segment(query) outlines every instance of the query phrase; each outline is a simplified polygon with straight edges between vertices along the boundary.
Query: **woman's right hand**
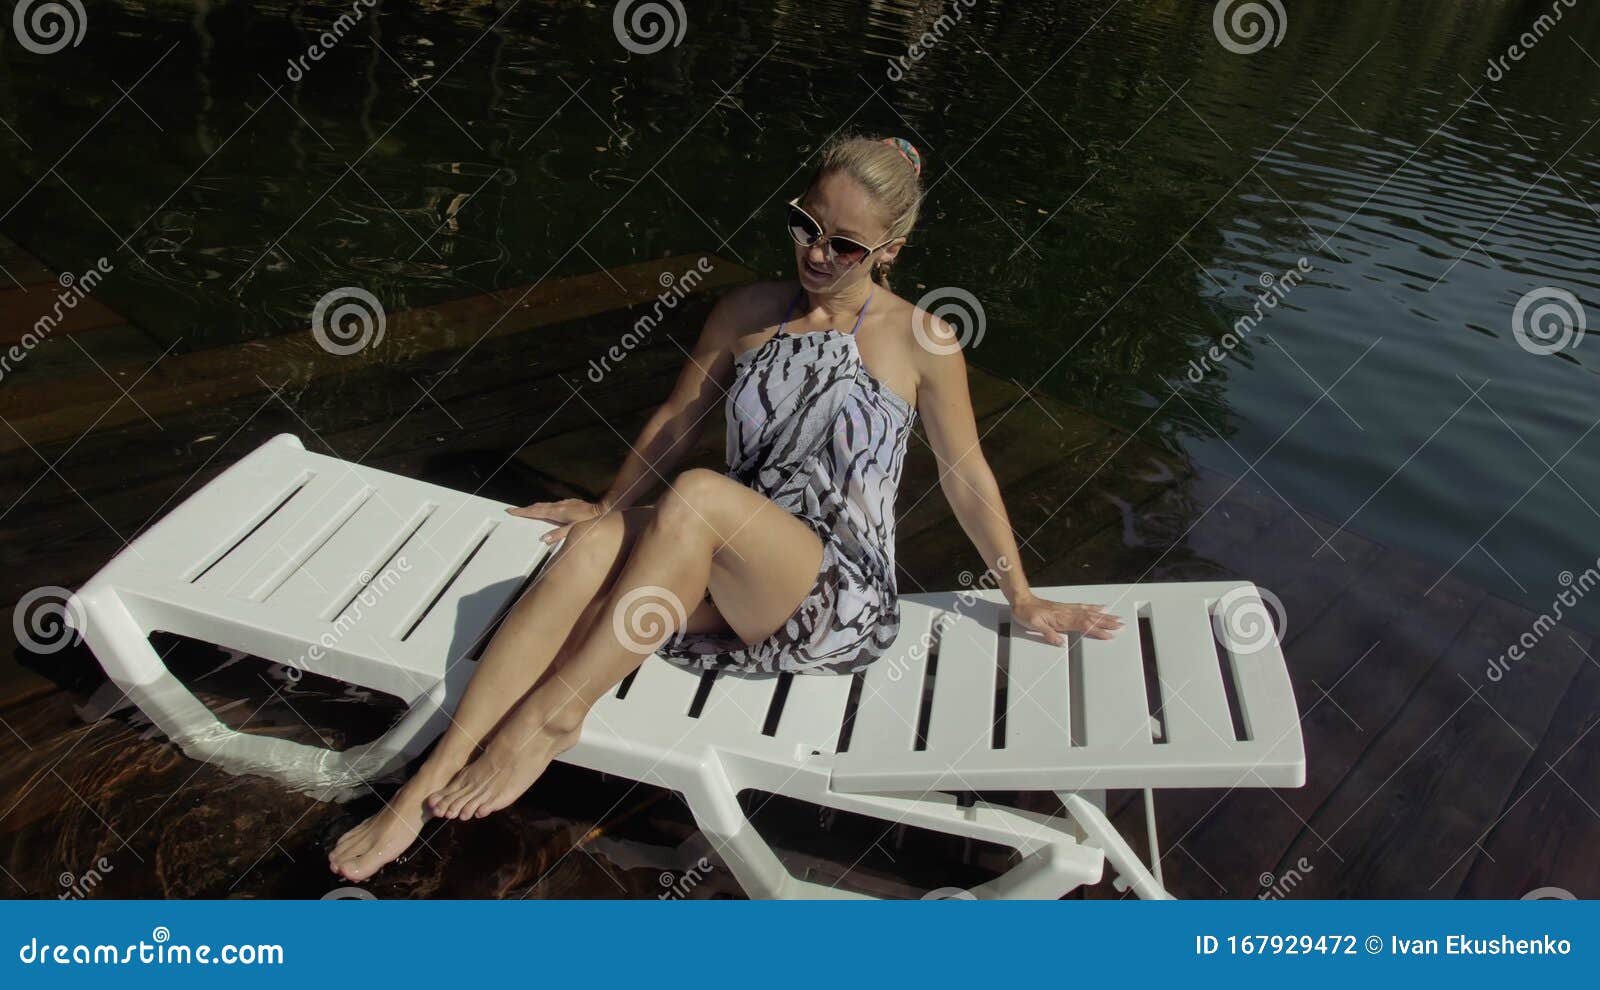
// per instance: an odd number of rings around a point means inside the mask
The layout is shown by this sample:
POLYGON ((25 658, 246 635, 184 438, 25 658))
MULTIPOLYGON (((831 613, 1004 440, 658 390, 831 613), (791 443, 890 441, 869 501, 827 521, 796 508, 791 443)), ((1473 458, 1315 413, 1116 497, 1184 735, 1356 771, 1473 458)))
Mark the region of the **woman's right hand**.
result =
POLYGON ((604 506, 598 503, 573 498, 550 502, 541 502, 518 508, 508 508, 507 512, 516 516, 553 523, 557 526, 542 537, 545 543, 554 543, 564 539, 573 524, 600 516, 606 511, 604 506))

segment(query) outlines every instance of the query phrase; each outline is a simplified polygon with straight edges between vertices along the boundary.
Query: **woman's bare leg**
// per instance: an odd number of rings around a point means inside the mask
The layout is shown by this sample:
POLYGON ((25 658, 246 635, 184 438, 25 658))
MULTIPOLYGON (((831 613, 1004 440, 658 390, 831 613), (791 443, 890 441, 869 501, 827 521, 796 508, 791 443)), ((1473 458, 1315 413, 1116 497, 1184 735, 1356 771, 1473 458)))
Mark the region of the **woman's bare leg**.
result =
POLYGON ((607 587, 612 583, 651 511, 646 508, 614 513, 574 526, 546 572, 515 605, 483 654, 449 726, 419 770, 377 814, 343 834, 330 854, 330 869, 345 878, 359 882, 401 854, 415 840, 429 813, 423 802, 462 768, 515 704, 550 667, 560 649, 584 623, 584 615, 597 615, 607 587))
POLYGON ((702 469, 687 471, 676 480, 633 545, 626 562, 607 595, 605 609, 570 658, 554 675, 529 693, 507 717, 478 758, 457 774, 432 804, 444 817, 479 818, 509 805, 540 776, 554 756, 575 744, 587 711, 685 621, 708 587, 723 620, 747 644, 774 633, 809 593, 821 563, 822 542, 809 527, 765 497, 718 473, 702 469))

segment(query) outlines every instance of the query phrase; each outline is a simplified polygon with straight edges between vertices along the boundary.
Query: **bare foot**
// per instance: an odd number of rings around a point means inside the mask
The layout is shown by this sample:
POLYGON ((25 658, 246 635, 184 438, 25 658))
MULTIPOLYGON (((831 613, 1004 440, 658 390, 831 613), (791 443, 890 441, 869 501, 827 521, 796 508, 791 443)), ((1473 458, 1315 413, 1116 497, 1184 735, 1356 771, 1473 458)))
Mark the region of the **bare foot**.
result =
POLYGON ((464 820, 484 817, 508 806, 520 797, 543 773, 555 756, 571 748, 579 741, 581 728, 563 730, 542 724, 543 719, 520 709, 497 730, 479 757, 455 774, 448 784, 426 798, 427 808, 438 817, 464 820))
POLYGON ((363 881, 400 856, 415 842, 430 815, 423 801, 434 790, 447 771, 431 770, 425 765, 419 773, 404 784, 385 807, 360 824, 346 831, 329 854, 329 865, 333 873, 351 881, 363 881))

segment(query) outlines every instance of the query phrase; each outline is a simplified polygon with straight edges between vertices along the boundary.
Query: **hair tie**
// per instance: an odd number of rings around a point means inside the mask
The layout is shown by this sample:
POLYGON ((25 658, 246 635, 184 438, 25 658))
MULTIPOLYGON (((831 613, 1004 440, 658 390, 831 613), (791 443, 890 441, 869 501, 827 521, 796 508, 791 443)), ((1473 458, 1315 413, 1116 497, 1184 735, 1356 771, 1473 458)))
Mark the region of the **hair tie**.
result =
POLYGON ((920 178, 922 170, 921 155, 917 148, 905 139, 896 137, 882 138, 882 143, 891 147, 900 153, 913 168, 916 175, 920 178))

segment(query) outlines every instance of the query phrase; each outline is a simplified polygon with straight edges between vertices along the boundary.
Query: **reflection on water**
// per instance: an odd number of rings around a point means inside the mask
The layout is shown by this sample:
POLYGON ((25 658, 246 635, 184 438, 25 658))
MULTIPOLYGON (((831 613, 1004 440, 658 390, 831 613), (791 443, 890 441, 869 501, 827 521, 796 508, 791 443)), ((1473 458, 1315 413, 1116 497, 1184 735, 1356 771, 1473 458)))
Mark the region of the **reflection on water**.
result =
POLYGON ((840 125, 905 134, 924 148, 933 185, 927 223, 901 267, 901 292, 962 285, 983 299, 989 326, 972 360, 1188 450, 1232 474, 1251 470, 1289 501, 1426 556, 1506 595, 1546 607, 1560 570, 1582 571, 1600 552, 1600 517, 1585 494, 1600 486, 1593 358, 1582 347, 1543 357, 1519 347, 1511 331, 1515 303, 1533 289, 1559 286, 1600 314, 1594 121, 1600 114, 1600 14, 1573 9, 1525 59, 1485 72, 1549 4, 1298 0, 1279 45, 1248 56, 1229 52, 1212 33, 1212 4, 1178 0, 1042 4, 980 1, 913 62, 894 63, 949 10, 939 2, 695 4, 681 45, 634 56, 616 42, 608 4, 406 4, 371 11, 315 61, 295 64, 347 4, 93 4, 83 45, 45 57, 0 44, 0 93, 6 122, 0 227, 62 271, 111 255, 121 276, 102 291, 121 311, 183 350, 303 327, 315 300, 337 285, 363 285, 393 310, 667 253, 710 249, 777 275, 790 251, 772 209, 797 190, 801 159, 840 125), (1305 258, 1313 271, 1196 383, 1189 364, 1253 309, 1267 273, 1281 275, 1305 258))

